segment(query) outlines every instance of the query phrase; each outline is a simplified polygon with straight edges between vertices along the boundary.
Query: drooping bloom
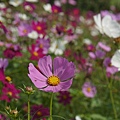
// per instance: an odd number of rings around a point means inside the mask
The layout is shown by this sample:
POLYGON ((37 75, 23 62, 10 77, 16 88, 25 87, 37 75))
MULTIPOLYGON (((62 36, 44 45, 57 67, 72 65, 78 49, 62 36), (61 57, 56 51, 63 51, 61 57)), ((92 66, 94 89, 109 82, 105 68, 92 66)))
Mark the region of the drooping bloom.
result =
POLYGON ((120 48, 119 51, 118 49, 112 57, 111 60, 111 64, 116 67, 117 67, 120 72, 120 48))
POLYGON ((107 15, 102 18, 104 19, 102 19, 100 14, 96 15, 93 17, 96 24, 96 28, 100 31, 101 34, 105 34, 109 37, 116 38, 120 37, 120 25, 117 21, 113 20, 111 16, 107 15))
POLYGON ((28 67, 29 73, 28 75, 31 80, 36 87, 41 90, 48 92, 52 92, 67 91, 70 87, 72 85, 72 81, 75 73, 75 67, 73 63, 72 62, 68 62, 68 60, 62 57, 58 57, 54 58, 53 62, 52 64, 52 59, 50 55, 46 56, 43 56, 45 57, 39 59, 38 64, 38 68, 34 68, 36 67, 31 63, 29 65, 29 69, 28 67))
POLYGON ((82 87, 82 91, 85 96, 91 98, 93 98, 95 96, 97 91, 96 92, 96 87, 94 85, 93 86, 91 82, 85 82, 82 87))
POLYGON ((43 116, 44 117, 45 117, 49 115, 50 113, 49 112, 49 108, 47 108, 42 105, 34 105, 32 106, 31 107, 31 113, 33 116, 32 115, 32 120, 37 120, 41 118, 41 120, 44 120, 43 116))
POLYGON ((69 91, 60 91, 58 96, 56 97, 58 97, 58 101, 64 105, 70 104, 72 98, 69 91))

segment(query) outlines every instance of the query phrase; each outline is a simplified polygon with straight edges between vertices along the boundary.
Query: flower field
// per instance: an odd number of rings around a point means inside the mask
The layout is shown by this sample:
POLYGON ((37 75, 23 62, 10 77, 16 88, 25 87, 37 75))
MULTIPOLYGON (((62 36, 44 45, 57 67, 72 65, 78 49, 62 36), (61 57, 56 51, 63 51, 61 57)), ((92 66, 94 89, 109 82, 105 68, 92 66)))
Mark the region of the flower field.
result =
POLYGON ((0 120, 120 120, 120 71, 120 13, 118 7, 118 2, 114 0, 109 4, 98 2, 91 2, 89 7, 86 1, 82 2, 74 0, 3 0, 0 3, 0 120), (83 8, 83 3, 85 3, 87 7, 83 8), (97 3, 99 7, 96 7, 97 3), (103 8, 100 7, 101 4, 103 8), (102 5, 106 4, 106 6, 102 5))

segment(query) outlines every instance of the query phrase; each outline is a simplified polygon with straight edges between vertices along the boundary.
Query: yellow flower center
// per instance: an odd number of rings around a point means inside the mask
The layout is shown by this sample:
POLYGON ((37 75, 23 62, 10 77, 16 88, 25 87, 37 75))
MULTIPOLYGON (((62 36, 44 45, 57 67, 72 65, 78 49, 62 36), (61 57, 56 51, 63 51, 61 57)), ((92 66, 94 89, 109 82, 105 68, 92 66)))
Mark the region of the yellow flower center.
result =
POLYGON ((38 53, 35 51, 32 53, 36 56, 38 56, 38 53))
POLYGON ((37 30, 41 30, 42 29, 41 26, 37 26, 37 30))
POLYGON ((12 79, 8 76, 7 75, 5 79, 7 80, 5 81, 11 82, 12 79))
POLYGON ((87 92, 91 92, 91 87, 88 87, 87 90, 87 92))
POLYGON ((27 30, 25 29, 24 28, 23 33, 27 33, 27 30))
POLYGON ((68 97, 65 95, 63 95, 63 99, 66 99, 68 97))
POLYGON ((9 96, 12 96, 12 92, 8 91, 10 92, 7 92, 8 97, 9 96))
POLYGON ((54 13, 57 13, 59 11, 56 9, 54 9, 54 13))
POLYGON ((42 48, 43 48, 43 45, 41 43, 39 47, 42 48))
POLYGON ((38 111, 37 114, 38 116, 42 116, 42 112, 38 111))
POLYGON ((54 76, 50 76, 47 81, 48 84, 52 86, 57 86, 60 82, 60 81, 59 77, 52 75, 54 76))

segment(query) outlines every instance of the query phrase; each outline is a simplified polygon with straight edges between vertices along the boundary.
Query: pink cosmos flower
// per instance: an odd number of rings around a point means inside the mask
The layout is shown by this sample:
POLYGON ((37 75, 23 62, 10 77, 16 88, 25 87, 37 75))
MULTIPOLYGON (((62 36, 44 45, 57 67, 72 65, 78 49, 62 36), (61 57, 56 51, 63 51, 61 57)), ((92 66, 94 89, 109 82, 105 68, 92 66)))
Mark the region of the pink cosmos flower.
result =
POLYGON ((19 36, 27 36, 29 32, 30 33, 32 30, 32 29, 30 25, 25 23, 21 23, 18 27, 18 30, 19 36))
POLYGON ((3 29, 4 32, 6 33, 8 31, 2 22, 0 20, 0 28, 3 29))
POLYGON ((72 85, 72 81, 75 73, 75 67, 73 63, 72 62, 68 62, 68 60, 64 58, 60 57, 58 57, 54 58, 53 63, 52 62, 51 56, 49 54, 48 56, 44 56, 44 57, 39 59, 38 64, 38 69, 34 67, 34 66, 31 62, 29 65, 29 69, 28 67, 29 73, 28 75, 31 80, 36 87, 41 90, 48 92, 52 92, 67 91, 70 87, 72 85))
POLYGON ((40 38, 39 37, 36 41, 36 46, 42 49, 43 49, 43 53, 46 54, 47 54, 50 46, 50 39, 40 38))
POLYGON ((59 6, 53 5, 51 8, 53 13, 58 13, 62 12, 62 8, 59 6))
POLYGON ((96 92, 96 87, 94 85, 93 86, 91 82, 85 82, 83 86, 82 85, 82 90, 83 94, 87 97, 92 98, 95 96, 97 91, 96 92))
POLYGON ((47 120, 43 117, 48 116, 50 115, 49 110, 49 108, 46 108, 42 105, 34 105, 32 106, 31 107, 31 114, 33 115, 32 120, 38 120, 38 119, 43 120, 47 120), (42 119, 40 119, 40 118, 41 118, 42 119))
POLYGON ((69 91, 60 91, 58 96, 57 97, 59 102, 63 104, 63 105, 67 105, 70 104, 72 98, 69 91))
POLYGON ((8 60, 6 59, 0 58, 0 81, 3 80, 5 80, 5 76, 4 73, 5 69, 8 65, 8 60))
POLYGON ((18 99, 19 97, 20 90, 16 89, 17 88, 13 85, 15 84, 13 84, 6 82, 5 81, 4 86, 2 89, 2 93, 0 97, 0 100, 4 100, 8 102, 9 102, 13 99, 18 99))
POLYGON ((5 47, 7 47, 4 51, 3 53, 5 57, 11 59, 16 56, 22 56, 22 53, 19 51, 21 50, 20 46, 16 44, 17 45, 9 44, 9 45, 5 47))
POLYGON ((33 31, 34 29, 37 33, 42 34, 44 34, 45 35, 47 27, 47 24, 44 22, 40 22, 36 21, 38 22, 33 21, 32 23, 33 31))
POLYGON ((36 6, 32 3, 28 2, 24 2, 23 5, 25 10, 29 12, 33 12, 35 10, 36 6))
POLYGON ((28 49, 31 54, 31 55, 30 59, 33 60, 40 60, 38 59, 44 56, 43 51, 43 49, 41 48, 36 47, 36 45, 34 44, 32 44, 31 47, 28 48, 28 49))

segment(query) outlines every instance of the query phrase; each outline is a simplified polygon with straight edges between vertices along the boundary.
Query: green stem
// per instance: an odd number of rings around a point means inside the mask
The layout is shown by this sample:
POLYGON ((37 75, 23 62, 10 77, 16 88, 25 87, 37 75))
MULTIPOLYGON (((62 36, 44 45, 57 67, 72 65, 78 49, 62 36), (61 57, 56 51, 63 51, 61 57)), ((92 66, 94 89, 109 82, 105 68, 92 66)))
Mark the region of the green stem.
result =
POLYGON ((52 120, 52 105, 53 97, 53 93, 52 91, 50 102, 50 120, 52 120))
POLYGON ((30 120, 30 96, 28 94, 28 120, 30 120))
POLYGON ((115 107, 115 104, 112 91, 111 87, 112 89, 111 84, 113 82, 109 82, 109 84, 110 96, 113 109, 115 120, 117 120, 118 119, 117 114, 115 107))

